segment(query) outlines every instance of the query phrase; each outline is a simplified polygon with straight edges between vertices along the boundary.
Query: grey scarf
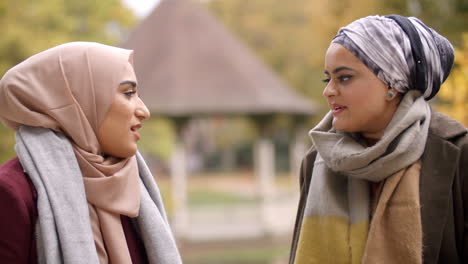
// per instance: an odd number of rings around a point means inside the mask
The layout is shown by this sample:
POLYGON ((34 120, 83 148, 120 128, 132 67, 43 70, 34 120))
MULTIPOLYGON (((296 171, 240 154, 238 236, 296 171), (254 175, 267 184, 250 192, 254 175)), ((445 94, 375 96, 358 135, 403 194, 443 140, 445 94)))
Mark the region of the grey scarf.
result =
POLYGON ((329 113, 315 128, 310 131, 310 136, 319 154, 324 160, 326 165, 333 171, 355 178, 374 182, 378 182, 413 163, 420 158, 423 152, 428 132, 430 117, 430 107, 418 91, 410 90, 404 96, 391 121, 385 130, 383 137, 373 146, 367 147, 358 141, 355 136, 339 131, 333 130, 332 125, 333 116, 329 113))
POLYGON ((304 215, 297 255, 296 263, 305 263, 303 257, 308 255, 307 251, 311 246, 322 252, 342 252, 351 250, 353 255, 358 255, 363 253, 366 237, 360 236, 364 241, 357 243, 350 230, 351 226, 368 225, 370 213, 370 203, 369 182, 379 182, 414 163, 419 159, 423 153, 428 133, 430 118, 430 107, 418 91, 410 90, 403 98, 392 120, 385 130, 382 139, 371 147, 367 147, 360 143, 355 136, 332 129, 333 116, 329 113, 315 128, 310 131, 310 135, 318 153, 316 158, 304 215), (328 223, 345 223, 340 230, 338 226, 322 225, 322 219, 327 219, 328 223), (339 244, 337 238, 342 238, 349 241, 339 244), (351 245, 352 249, 346 249, 347 245, 351 245), (337 249, 340 245, 346 248, 337 249))
MULTIPOLYGON (((55 133, 49 129, 35 127, 21 126, 16 134, 16 151, 24 169, 31 179, 38 193, 37 208, 38 206, 37 241, 38 258, 39 263, 99 263, 90 222, 87 202, 81 172, 71 145, 68 139, 60 133, 55 133)), ((137 156, 141 187, 141 201, 139 215, 136 220, 147 254, 150 263, 157 264, 173 264, 182 263, 180 256, 167 219, 159 190, 152 175, 142 157, 138 152, 137 156)))

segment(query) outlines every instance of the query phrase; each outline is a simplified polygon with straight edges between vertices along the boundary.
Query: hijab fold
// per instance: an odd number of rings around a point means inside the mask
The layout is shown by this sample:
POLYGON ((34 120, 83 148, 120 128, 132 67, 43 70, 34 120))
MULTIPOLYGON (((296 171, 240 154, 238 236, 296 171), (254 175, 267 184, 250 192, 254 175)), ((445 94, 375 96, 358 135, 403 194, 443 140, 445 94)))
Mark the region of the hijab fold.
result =
MULTIPOLYGON (((36 240, 38 255, 38 263, 71 263, 82 264, 110 262, 115 263, 131 263, 126 244, 108 243, 104 238, 109 236, 108 232, 124 236, 121 231, 108 224, 111 220, 117 222, 118 215, 108 213, 104 210, 97 210, 95 206, 88 203, 81 171, 68 138, 60 133, 55 133, 49 129, 36 127, 21 126, 16 133, 16 144, 15 148, 24 170, 28 173, 38 193, 37 205, 38 209, 38 219, 36 229, 36 240), (101 226, 100 221, 107 223, 101 226), (89 221, 96 218, 98 221, 89 221)), ((134 157, 139 171, 139 191, 141 199, 138 217, 132 221, 137 225, 148 256, 149 264, 178 264, 182 263, 170 228, 167 219, 159 190, 150 171, 146 165, 144 160, 138 152, 134 157)))
POLYGON ((82 174, 89 210, 96 212, 91 214, 91 224, 100 227, 93 229, 96 245, 105 245, 106 249, 98 252, 106 252, 106 255, 99 255, 101 263, 130 263, 130 258, 119 215, 137 217, 140 206, 140 190, 136 157, 121 159, 102 156, 102 151, 97 138, 97 131, 113 101, 119 84, 125 80, 137 81, 132 64, 132 51, 96 43, 84 42, 72 42, 46 50, 31 57, 9 70, 0 81, 0 120, 7 126, 16 130, 21 126, 42 127, 64 134, 70 141, 82 174))

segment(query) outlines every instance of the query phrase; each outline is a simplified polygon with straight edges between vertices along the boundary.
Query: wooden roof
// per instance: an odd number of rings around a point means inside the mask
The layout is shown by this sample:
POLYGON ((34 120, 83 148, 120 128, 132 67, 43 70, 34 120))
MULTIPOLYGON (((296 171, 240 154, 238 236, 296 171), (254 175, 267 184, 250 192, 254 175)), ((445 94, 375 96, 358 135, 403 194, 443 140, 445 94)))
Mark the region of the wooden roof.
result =
POLYGON ((268 114, 272 113, 313 114, 315 109, 314 103, 300 96, 283 82, 268 68, 245 46, 214 18, 206 9, 190 0, 163 0, 153 11, 129 36, 121 47, 135 50, 134 64, 138 80, 141 97, 152 113, 173 116, 188 116, 200 114, 268 114))

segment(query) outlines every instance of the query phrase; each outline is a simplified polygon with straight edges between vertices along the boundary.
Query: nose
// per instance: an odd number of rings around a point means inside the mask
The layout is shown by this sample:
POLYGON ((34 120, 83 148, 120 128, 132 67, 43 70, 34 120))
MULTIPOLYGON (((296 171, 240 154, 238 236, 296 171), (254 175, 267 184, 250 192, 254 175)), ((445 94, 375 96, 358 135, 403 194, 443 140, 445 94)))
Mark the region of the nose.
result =
POLYGON ((140 120, 141 121, 149 118, 150 116, 150 112, 144 103, 140 98, 137 98, 137 100, 138 100, 136 109, 135 114, 140 120))
POLYGON ((330 82, 328 82, 322 93, 324 97, 329 98, 327 97, 336 96, 338 94, 338 90, 336 89, 335 84, 334 86, 331 80, 330 82))

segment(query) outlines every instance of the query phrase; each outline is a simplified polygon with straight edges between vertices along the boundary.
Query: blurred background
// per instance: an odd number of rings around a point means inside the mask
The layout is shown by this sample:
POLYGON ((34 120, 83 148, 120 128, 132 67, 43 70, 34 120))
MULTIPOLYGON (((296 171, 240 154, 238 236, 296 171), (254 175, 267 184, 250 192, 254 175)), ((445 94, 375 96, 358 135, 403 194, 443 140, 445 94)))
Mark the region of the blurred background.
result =
MULTIPOLYGON (((360 17, 377 14, 384 15, 394 13, 417 17, 449 39, 456 49, 455 67, 436 98, 431 101, 432 106, 467 125, 466 102, 468 98, 468 0, 282 0, 82 0, 0 0, 0 77, 10 68, 33 54, 62 43, 72 41, 94 41, 135 50, 134 62, 141 96, 153 115, 144 125, 139 148, 151 167, 163 195, 167 211, 185 263, 190 264, 224 263, 229 264, 286 264, 299 194, 298 172, 301 158, 310 146, 307 133, 328 110, 322 97, 323 61, 326 49, 339 28, 360 17)), ((14 157, 14 133, 0 125, 0 164, 14 157)))

